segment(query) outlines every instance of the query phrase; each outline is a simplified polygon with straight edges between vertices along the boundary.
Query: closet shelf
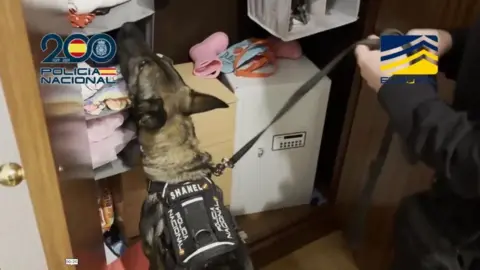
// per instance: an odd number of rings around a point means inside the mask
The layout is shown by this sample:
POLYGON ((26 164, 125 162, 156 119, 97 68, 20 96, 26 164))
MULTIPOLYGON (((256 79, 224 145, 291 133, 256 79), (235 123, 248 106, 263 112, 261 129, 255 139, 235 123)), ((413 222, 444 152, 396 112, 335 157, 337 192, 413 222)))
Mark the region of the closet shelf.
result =
POLYGON ((310 19, 306 25, 300 23, 294 24, 290 31, 290 17, 292 2, 294 0, 248 0, 248 14, 249 18, 273 35, 285 41, 295 40, 322 32, 355 22, 358 18, 360 4, 360 0, 321 0, 311 1, 309 9, 310 19))
MULTIPOLYGON (((109 13, 103 16, 99 16, 89 25, 84 29, 76 29, 77 31, 88 35, 92 35, 97 33, 106 32, 117 29, 125 22, 136 22, 141 25, 146 35, 147 42, 152 43, 153 39, 151 38, 153 33, 154 9, 154 4, 153 0, 130 0, 130 1, 112 8, 109 13)), ((94 169, 94 179, 98 180, 124 173, 128 171, 132 170, 132 166, 137 166, 141 154, 136 139, 128 143, 125 147, 118 155, 123 157, 123 159, 119 158, 109 163, 94 169)), ((92 120, 128 110, 130 106, 120 111, 103 111, 98 115, 91 115, 84 113, 86 120, 92 120)), ((124 125, 125 128, 130 128, 124 125)))
POLYGON ((119 111, 107 110, 102 111, 99 115, 93 115, 86 113, 85 112, 86 119, 87 121, 104 117, 118 113, 128 110, 128 107, 119 111))
POLYGON ((81 33, 87 35, 92 35, 106 32, 117 29, 126 22, 135 22, 150 16, 155 13, 154 7, 153 0, 131 0, 127 2, 111 8, 110 12, 106 15, 98 16, 87 26, 84 28, 74 28, 72 32, 75 33, 81 33))
POLYGON ((94 180, 98 180, 109 177, 114 175, 123 173, 128 171, 131 170, 131 167, 127 166, 120 158, 109 163, 95 169, 94 170, 94 180))

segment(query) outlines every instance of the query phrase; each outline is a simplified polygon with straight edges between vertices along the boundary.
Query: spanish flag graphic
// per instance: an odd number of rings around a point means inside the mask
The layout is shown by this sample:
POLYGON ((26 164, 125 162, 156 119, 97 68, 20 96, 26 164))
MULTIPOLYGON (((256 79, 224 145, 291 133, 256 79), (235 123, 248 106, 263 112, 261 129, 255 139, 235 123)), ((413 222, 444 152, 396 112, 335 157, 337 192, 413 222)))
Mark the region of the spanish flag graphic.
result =
POLYGON ((117 71, 115 67, 109 67, 107 68, 97 68, 100 74, 100 75, 105 76, 115 76, 117 75, 117 71))
POLYGON ((425 36, 413 35, 411 36, 381 36, 381 70, 386 72, 390 75, 434 75, 438 73, 438 36, 425 36), (410 46, 403 46, 408 44, 410 46))
POLYGON ((68 47, 68 51, 73 57, 78 58, 83 57, 87 52, 87 43, 80 39, 74 39, 69 43, 68 47))

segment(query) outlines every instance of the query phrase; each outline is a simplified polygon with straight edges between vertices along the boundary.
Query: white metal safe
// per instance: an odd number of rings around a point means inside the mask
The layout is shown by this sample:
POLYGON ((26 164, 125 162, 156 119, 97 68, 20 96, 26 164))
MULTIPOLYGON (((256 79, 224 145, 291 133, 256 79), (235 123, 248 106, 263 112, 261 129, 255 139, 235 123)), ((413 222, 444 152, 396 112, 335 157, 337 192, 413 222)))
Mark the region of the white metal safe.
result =
MULTIPOLYGON (((325 78, 265 133, 249 152, 239 161, 233 170, 231 203, 230 208, 235 215, 252 213, 309 203, 313 189, 317 162, 321 141, 331 82, 329 78, 325 78)), ((229 73, 222 80, 235 92, 238 100, 237 104, 235 138, 235 150, 239 149, 267 125, 287 100, 299 87, 319 70, 311 61, 303 57, 298 60, 278 60, 278 70, 275 74, 267 78, 241 78, 229 73)))

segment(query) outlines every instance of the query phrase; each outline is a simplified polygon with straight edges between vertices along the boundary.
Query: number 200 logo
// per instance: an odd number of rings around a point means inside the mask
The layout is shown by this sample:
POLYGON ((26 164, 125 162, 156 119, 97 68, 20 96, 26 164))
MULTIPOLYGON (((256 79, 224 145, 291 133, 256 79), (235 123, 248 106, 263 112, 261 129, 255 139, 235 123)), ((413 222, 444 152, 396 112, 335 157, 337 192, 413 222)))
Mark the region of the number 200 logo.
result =
POLYGON ((91 36, 90 38, 85 35, 77 33, 70 35, 64 40, 56 33, 50 33, 43 37, 40 43, 41 50, 45 52, 48 48, 47 44, 52 39, 55 43, 55 48, 41 63, 77 63, 84 62, 89 59, 97 63, 106 63, 113 59, 117 50, 115 41, 111 36, 102 33, 91 36), (63 56, 58 56, 63 52, 63 56))

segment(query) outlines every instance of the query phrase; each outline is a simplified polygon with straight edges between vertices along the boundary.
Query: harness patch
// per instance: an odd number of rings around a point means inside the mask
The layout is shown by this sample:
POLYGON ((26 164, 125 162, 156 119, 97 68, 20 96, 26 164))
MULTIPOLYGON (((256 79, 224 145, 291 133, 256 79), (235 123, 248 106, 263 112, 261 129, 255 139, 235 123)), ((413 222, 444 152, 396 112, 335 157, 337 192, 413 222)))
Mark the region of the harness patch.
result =
POLYGON ((169 191, 169 198, 172 202, 173 201, 177 199, 180 199, 194 195, 203 191, 203 189, 207 189, 208 185, 207 184, 201 185, 197 183, 192 183, 194 184, 188 184, 179 186, 174 188, 169 191))
POLYGON ((166 184, 163 189, 162 196, 166 229, 165 233, 171 243, 171 250, 175 254, 172 254, 177 265, 187 266, 194 265, 203 265, 218 256, 233 251, 238 247, 239 241, 235 229, 233 218, 228 210, 223 203, 223 195, 221 191, 209 178, 178 184, 166 184))
POLYGON ((184 242, 188 240, 189 236, 187 229, 184 224, 184 220, 179 212, 174 213, 172 209, 171 208, 168 212, 169 219, 172 227, 173 234, 175 235, 175 239, 177 243, 178 250, 178 254, 181 256, 185 254, 184 247, 184 242))
POLYGON ((233 239, 233 235, 227 223, 223 214, 224 210, 222 209, 218 198, 217 197, 213 197, 214 203, 213 207, 210 208, 210 210, 213 222, 215 227, 219 233, 223 233, 225 234, 225 238, 229 239, 233 239))

